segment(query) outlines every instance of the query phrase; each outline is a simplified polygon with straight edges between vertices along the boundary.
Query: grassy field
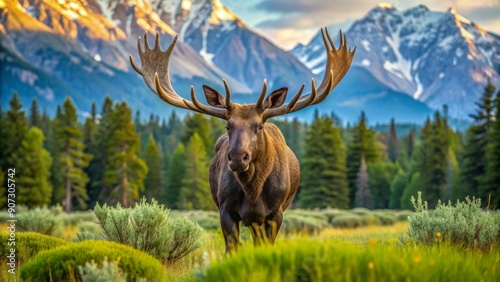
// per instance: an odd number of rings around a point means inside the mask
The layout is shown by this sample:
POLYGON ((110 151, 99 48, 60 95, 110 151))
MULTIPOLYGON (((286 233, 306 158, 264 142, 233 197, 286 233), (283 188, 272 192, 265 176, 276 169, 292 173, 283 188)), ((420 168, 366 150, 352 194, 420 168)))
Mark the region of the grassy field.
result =
POLYGON ((206 233, 205 246, 167 268, 170 281, 301 281, 500 281, 500 250, 485 253, 463 250, 444 244, 427 247, 419 247, 403 243, 408 224, 404 222, 389 226, 372 226, 353 229, 343 229, 329 228, 317 234, 298 234, 280 235, 275 247, 265 246, 255 247, 247 240, 236 254, 228 256, 224 254, 222 234, 206 233))
MULTIPOLYGON (((405 221, 386 226, 375 225, 348 229, 327 227, 318 232, 306 232, 280 233, 275 246, 254 246, 247 228, 242 228, 242 243, 237 252, 231 255, 225 254, 223 237, 219 229, 205 232, 203 246, 172 264, 166 266, 168 281, 254 281, 258 282, 269 281, 500 281, 500 250, 496 249, 484 252, 457 248, 440 241, 440 234, 436 234, 436 243, 431 246, 416 246, 408 242, 406 235, 409 223, 405 221)), ((65 227, 58 236, 70 241, 76 236, 79 228, 71 225, 65 227)), ((0 266, 0 281, 14 281, 12 276, 7 274, 6 264, 0 266)), ((3 231, 6 226, 0 225, 3 231)), ((18 275, 16 281, 21 281, 18 275)))

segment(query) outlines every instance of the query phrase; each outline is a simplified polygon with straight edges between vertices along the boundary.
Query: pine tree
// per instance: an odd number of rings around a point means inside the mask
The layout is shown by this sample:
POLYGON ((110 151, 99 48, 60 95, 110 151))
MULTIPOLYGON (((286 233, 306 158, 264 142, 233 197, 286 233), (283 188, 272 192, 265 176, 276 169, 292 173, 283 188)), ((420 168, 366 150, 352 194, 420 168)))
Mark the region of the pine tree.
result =
POLYGON ((390 162, 376 162, 368 165, 367 167, 368 177, 369 181, 368 182, 370 189, 373 201, 373 209, 385 209, 389 208, 389 204, 391 192, 391 183, 393 179, 394 179, 398 172, 398 165, 394 163, 390 162))
POLYGON ((180 143, 181 136, 184 130, 184 125, 183 123, 176 114, 173 110, 165 126, 165 130, 164 134, 168 137, 164 138, 164 144, 162 147, 165 152, 173 152, 177 148, 179 141, 180 143))
POLYGON ((88 199, 86 188, 89 178, 84 169, 89 165, 92 155, 84 153, 85 146, 82 142, 83 137, 83 133, 78 122, 76 109, 70 98, 66 98, 61 111, 56 119, 55 126, 55 133, 57 141, 57 152, 54 158, 54 165, 61 169, 55 173, 61 174, 61 182, 54 184, 54 190, 59 190, 61 195, 64 190, 64 204, 66 212, 71 212, 75 203, 79 209, 83 209, 87 206, 86 202, 88 199))
POLYGON ((24 138, 26 133, 28 130, 28 121, 26 117, 25 111, 22 110, 22 105, 16 92, 10 100, 10 108, 7 110, 4 122, 3 132, 4 136, 3 135, 2 143, 3 155, 1 160, 1 167, 5 172, 10 168, 14 167, 15 163, 14 156, 17 152, 19 150, 19 146, 24 138))
POLYGON ((481 182, 480 190, 481 194, 485 199, 484 203, 489 203, 490 209, 496 208, 498 210, 500 206, 500 91, 497 92, 494 104, 496 111, 494 120, 491 125, 489 133, 489 138, 490 142, 487 147, 486 153, 487 159, 486 173, 481 182))
POLYGON ((170 158, 168 164, 167 168, 165 188, 161 196, 161 202, 165 204, 167 208, 174 209, 180 209, 180 190, 182 186, 182 181, 185 177, 186 172, 185 165, 185 158, 186 154, 184 145, 179 142, 177 147, 170 158))
POLYGON ((428 202, 430 208, 436 207, 438 199, 445 200, 448 177, 450 140, 449 129, 438 111, 436 113, 432 123, 428 120, 422 130, 422 140, 419 149, 416 165, 416 170, 420 175, 419 180, 422 193, 422 199, 428 202))
POLYGON ((409 183, 408 174, 401 170, 396 174, 396 175, 391 182, 390 187, 391 191, 390 193, 389 204, 389 208, 392 209, 401 209, 401 200, 406 187, 407 187, 409 183))
POLYGON ((145 190, 145 196, 149 199, 159 199, 160 195, 162 192, 163 183, 162 174, 162 170, 161 165, 162 161, 160 153, 156 144, 155 140, 151 134, 145 152, 145 159, 148 169, 148 171, 144 182, 145 190))
POLYGON ((202 140, 205 148, 213 148, 214 142, 211 131, 211 127, 208 119, 202 114, 198 113, 196 113, 187 116, 185 120, 185 130, 181 138, 181 142, 183 142, 186 146, 194 133, 198 133, 202 140))
POLYGON ((423 193, 425 192, 422 191, 425 184, 422 183, 421 178, 420 172, 417 172, 411 175, 407 186, 406 186, 404 191, 401 197, 400 203, 400 207, 401 209, 412 210, 414 209, 411 202, 411 197, 417 197, 419 190, 423 193))
POLYGON ((51 182, 53 186, 53 190, 51 204, 54 205, 60 205, 65 197, 64 180, 64 176, 61 172, 64 168, 64 162, 58 161, 57 157, 61 152, 61 139, 59 141, 60 121, 64 119, 60 105, 57 105, 56 115, 54 119, 50 121, 49 131, 47 132, 45 146, 48 150, 53 160, 51 168, 51 182))
POLYGON ((394 118, 392 119, 391 119, 389 136, 388 141, 388 156, 390 161, 394 163, 397 159, 399 155, 400 148, 399 147, 399 141, 397 135, 396 127, 394 118))
MULTIPOLYGON (((290 136, 288 140, 287 138, 287 143, 290 148, 294 153, 299 161, 301 161, 303 152, 302 153, 303 144, 301 136, 302 136, 302 125, 299 121, 297 117, 296 117, 291 121, 290 136)), ((334 123, 337 127, 338 125, 334 123)))
POLYGON ((107 140, 107 163, 104 168, 104 176, 103 183, 106 188, 105 195, 106 193, 105 201, 112 203, 120 202, 124 207, 128 207, 138 200, 140 194, 144 189, 144 179, 147 173, 148 169, 144 161, 138 157, 140 147, 139 134, 136 133, 132 118, 131 111, 125 101, 116 105, 111 117, 114 130, 111 134, 110 140, 107 140))
MULTIPOLYGON (((90 115, 85 120, 83 128, 83 143, 85 147, 84 153, 94 155, 96 148, 96 142, 97 122, 97 114, 96 105, 94 101, 91 107, 91 111, 90 115)), ((95 205, 96 197, 92 188, 93 174, 93 164, 95 164, 95 159, 93 158, 85 169, 85 173, 89 176, 90 181, 87 183, 86 188, 88 199, 87 203, 92 207, 95 205)))
POLYGON ((52 185, 50 182, 50 168, 52 163, 52 159, 48 151, 43 148, 43 141, 44 137, 42 131, 36 127, 32 127, 26 134, 15 157, 16 161, 16 185, 18 193, 17 200, 24 205, 28 206, 29 208, 46 205, 50 204, 52 192, 52 185))
POLYGON ((483 201, 487 199, 487 195, 482 194, 479 190, 481 182, 480 180, 486 173, 487 160, 486 151, 489 142, 488 134, 492 122, 493 106, 492 99, 496 88, 489 82, 486 86, 479 102, 476 103, 477 109, 475 113, 469 116, 474 120, 474 124, 466 131, 466 139, 462 153, 462 162, 460 178, 461 185, 458 197, 463 199, 467 196, 474 197, 480 197, 483 201))
MULTIPOLYGON (((99 120, 97 121, 96 109, 93 108, 91 115, 91 119, 95 119, 96 128, 92 143, 93 143, 91 150, 90 150, 94 157, 89 164, 87 171, 91 180, 87 188, 90 207, 94 207, 100 198, 106 191, 104 181, 104 168, 108 167, 109 159, 109 141, 115 129, 112 120, 113 112, 114 112, 112 100, 108 97, 106 97, 103 104, 99 120)), ((90 132, 87 138, 92 138, 90 132)), ((107 200, 104 197, 103 200, 107 200)))
POLYGON ((41 123, 40 128, 46 138, 45 137, 44 146, 45 148, 49 148, 47 139, 51 133, 51 127, 52 121, 50 117, 46 111, 44 110, 41 117, 41 123))
POLYGON ((406 146, 407 154, 407 158, 410 159, 414 156, 413 155, 415 148, 415 130, 413 127, 412 129, 409 133, 406 139, 406 146))
POLYGON ((40 112, 37 101, 35 98, 32 101, 30 111, 29 122, 30 120, 30 126, 34 126, 40 128, 41 128, 41 117, 40 112))
POLYGON ((345 209, 349 207, 349 190, 347 182, 345 158, 345 147, 341 139, 339 129, 333 125, 333 121, 330 118, 317 116, 306 134, 304 152, 302 166, 300 190, 298 202, 302 208, 324 208, 328 207, 345 209))
POLYGON ((88 153, 93 153, 94 151, 95 142, 97 127, 97 113, 96 106, 95 102, 93 102, 91 107, 91 111, 90 116, 89 116, 85 119, 84 128, 83 126, 84 136, 83 141, 85 145, 87 154, 88 153))
POLYGON ((377 161, 381 158, 381 155, 375 133, 373 130, 367 128, 366 119, 364 112, 362 112, 360 119, 356 127, 352 129, 353 133, 352 140, 348 147, 347 165, 348 177, 350 192, 350 200, 354 205, 355 193, 357 189, 356 181, 360 166, 361 157, 363 156, 367 164, 377 161))
POLYGON ((373 200, 371 192, 369 185, 369 182, 366 161, 363 155, 361 158, 359 171, 357 175, 356 184, 356 188, 357 188, 355 196, 355 207, 362 207, 370 209, 373 209, 373 200))
POLYGON ((191 137, 187 146, 185 164, 185 174, 182 183, 180 193, 180 208, 185 209, 191 209, 214 210, 216 207, 211 198, 210 189, 208 178, 208 169, 209 171, 207 156, 205 146, 200 136, 195 132, 191 137))

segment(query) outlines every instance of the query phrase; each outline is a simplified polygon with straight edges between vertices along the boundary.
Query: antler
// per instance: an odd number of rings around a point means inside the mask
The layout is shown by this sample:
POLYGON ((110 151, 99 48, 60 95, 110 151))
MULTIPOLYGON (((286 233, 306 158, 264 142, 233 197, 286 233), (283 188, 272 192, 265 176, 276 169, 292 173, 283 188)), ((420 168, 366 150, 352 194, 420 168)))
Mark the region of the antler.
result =
MULTIPOLYGON (((347 48, 347 40, 340 30, 340 45, 338 49, 336 49, 332 39, 329 34, 327 28, 321 30, 322 36, 327 53, 327 58, 324 76, 322 81, 318 88, 316 88, 314 79, 312 79, 312 92, 301 97, 305 85, 304 83, 289 104, 285 104, 277 108, 268 109, 263 112, 263 119, 266 120, 269 118, 297 111, 312 105, 318 104, 327 98, 330 93, 342 79, 350 67, 356 50, 356 46, 351 52, 351 48, 347 48)), ((264 100, 259 98, 256 108, 262 108, 262 101, 264 100)))
MULTIPOLYGON (((196 97, 193 86, 191 86, 191 101, 185 99, 176 93, 171 84, 169 73, 169 64, 171 55, 178 39, 178 35, 175 36, 172 42, 166 51, 161 50, 159 42, 159 33, 156 34, 154 47, 150 48, 148 40, 147 31, 144 36, 145 51, 142 50, 141 41, 141 37, 138 38, 137 45, 142 67, 140 68, 135 64, 130 54, 130 62, 135 71, 139 73, 143 78, 148 87, 160 98, 167 103, 174 106, 213 116, 227 120, 226 113, 226 109, 209 107, 199 102, 196 97)), ((226 107, 231 107, 230 92, 226 81, 223 80, 226 91, 226 107)))

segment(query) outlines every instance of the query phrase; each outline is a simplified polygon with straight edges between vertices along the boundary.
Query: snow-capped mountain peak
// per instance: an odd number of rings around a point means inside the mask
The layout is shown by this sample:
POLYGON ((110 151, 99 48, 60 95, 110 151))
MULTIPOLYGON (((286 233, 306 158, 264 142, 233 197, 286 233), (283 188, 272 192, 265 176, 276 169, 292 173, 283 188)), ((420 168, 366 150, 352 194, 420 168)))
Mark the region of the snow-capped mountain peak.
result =
MULTIPOLYGON (((461 116, 473 110, 474 101, 480 94, 489 77, 495 82, 500 82, 500 37, 483 29, 451 8, 444 12, 431 11, 426 6, 421 5, 402 11, 385 4, 379 4, 364 17, 353 23, 347 33, 348 40, 358 45, 358 51, 354 59, 353 65, 367 70, 383 83, 392 89, 409 95, 435 108, 441 108, 443 104, 448 104, 452 115, 461 116)), ((308 46, 295 48, 291 52, 314 72, 322 72, 316 67, 323 64, 322 54, 317 52, 322 41, 313 39, 308 46)))

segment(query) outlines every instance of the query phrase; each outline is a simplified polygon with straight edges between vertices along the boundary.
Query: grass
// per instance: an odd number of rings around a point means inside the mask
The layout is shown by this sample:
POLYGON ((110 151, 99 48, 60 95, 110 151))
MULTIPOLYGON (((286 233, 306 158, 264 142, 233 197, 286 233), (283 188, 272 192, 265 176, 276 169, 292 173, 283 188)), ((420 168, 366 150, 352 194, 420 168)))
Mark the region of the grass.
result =
MULTIPOLYGON (((291 241, 299 241, 304 239, 325 241, 334 241, 351 243, 362 247, 367 246, 369 241, 382 245, 395 244, 399 239, 400 235, 406 232, 408 224, 404 221, 393 226, 385 226, 381 227, 375 226, 371 226, 355 229, 346 229, 330 228, 313 235, 306 232, 301 233, 285 234, 280 233, 277 240, 277 245, 286 244, 291 241)), ((196 281, 197 278, 195 274, 214 263, 216 264, 230 258, 225 253, 225 247, 223 238, 221 232, 210 232, 205 235, 205 242, 204 246, 173 265, 169 266, 168 275, 170 281, 196 281)), ((246 230, 242 229, 242 237, 247 239, 243 241, 242 251, 254 248, 253 244, 246 234, 246 230)), ((269 250, 269 245, 262 248, 269 250)))
POLYGON ((320 240, 309 238, 304 238, 281 242, 272 248, 266 246, 255 248, 245 247, 232 257, 215 263, 199 275, 202 281, 500 281, 499 264, 500 255, 498 251, 485 254, 477 253, 471 254, 453 247, 433 247, 419 248, 408 246, 401 247, 394 244, 384 245, 368 242, 368 246, 364 247, 349 242, 336 240, 320 240))
MULTIPOLYGON (((167 270, 167 281, 330 281, 500 281, 500 250, 485 252, 460 249, 446 244, 416 247, 410 244, 403 244, 402 240, 408 229, 408 222, 399 222, 390 226, 367 226, 354 229, 327 228, 312 234, 307 231, 287 234, 280 233, 274 247, 267 246, 253 247, 247 228, 242 228, 242 245, 235 254, 226 255, 223 237, 220 230, 213 230, 205 233, 203 246, 174 263, 165 266, 167 270)), ((66 227, 60 235, 69 241, 79 229, 72 225, 66 227)), ((7 273, 6 265, 2 263, 0 267, 0 281, 15 281, 7 273)))

